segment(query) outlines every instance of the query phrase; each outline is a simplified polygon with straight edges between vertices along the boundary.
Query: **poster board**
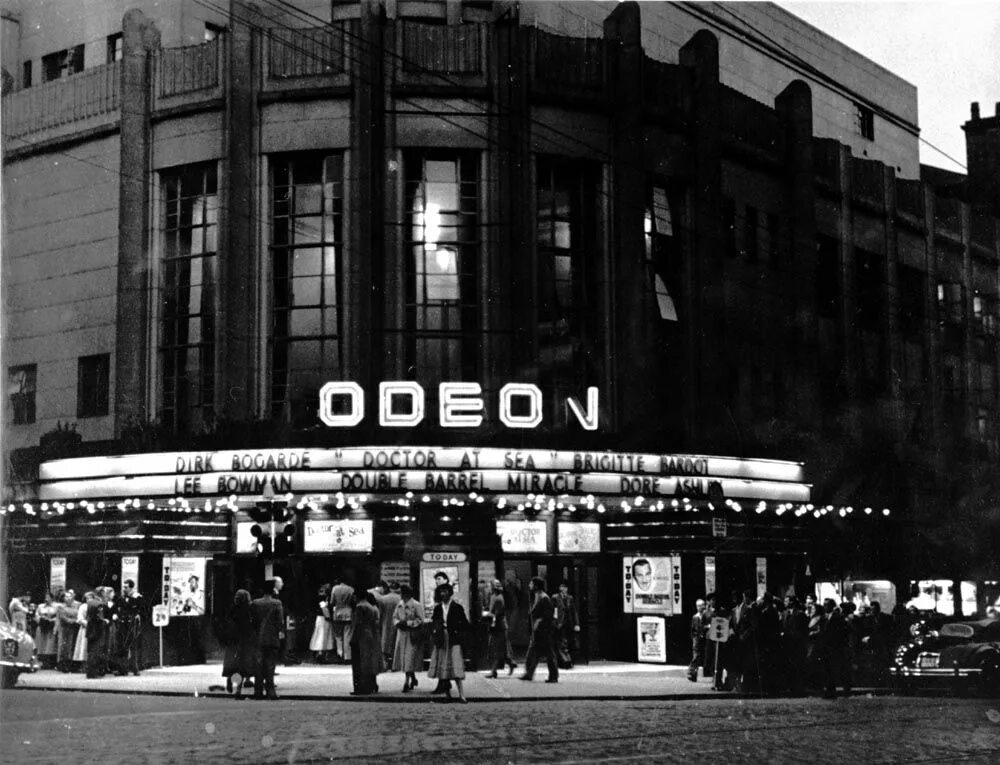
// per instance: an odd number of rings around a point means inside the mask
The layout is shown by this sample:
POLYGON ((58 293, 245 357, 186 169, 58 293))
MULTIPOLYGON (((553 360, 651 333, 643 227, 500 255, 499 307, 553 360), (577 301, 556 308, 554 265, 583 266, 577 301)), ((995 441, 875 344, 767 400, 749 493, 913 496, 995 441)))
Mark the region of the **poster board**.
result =
POLYGON ((467 560, 451 562, 422 561, 420 563, 420 598, 425 610, 425 619, 431 619, 434 606, 435 573, 442 570, 447 576, 454 589, 453 600, 462 604, 466 611, 467 616, 471 619, 469 608, 470 577, 469 570, 469 564, 467 560))
POLYGON ((623 601, 625 613, 651 613, 667 615, 673 615, 675 611, 675 602, 679 614, 680 602, 680 556, 656 556, 639 555, 623 557, 623 601))
POLYGON ((658 616, 640 616, 636 622, 637 650, 637 658, 639 662, 652 663, 667 663, 666 651, 665 618, 658 616))
POLYGON ((54 557, 50 559, 50 592, 55 593, 66 588, 66 557, 54 557))
POLYGON ((121 561, 121 578, 119 583, 122 587, 126 581, 130 580, 134 582, 138 588, 139 576, 139 557, 135 555, 123 555, 121 561))
POLYGON ((380 565, 380 579, 388 583, 395 582, 401 585, 411 586, 411 572, 410 563, 403 561, 383 561, 380 565))
POLYGON ((373 520, 325 520, 321 521, 304 521, 304 534, 303 553, 371 552, 373 544, 373 520))
POLYGON ((557 527, 558 552, 563 553, 597 553, 601 552, 600 535, 600 524, 591 522, 558 522, 557 527))
POLYGON ((510 553, 544 553, 548 551, 548 543, 547 534, 548 524, 544 521, 501 521, 496 521, 496 530, 501 539, 502 551, 510 553))
POLYGON ((173 557, 165 556, 163 560, 163 603, 168 605, 171 617, 187 617, 204 615, 206 607, 205 586, 205 574, 207 558, 201 557, 173 557))

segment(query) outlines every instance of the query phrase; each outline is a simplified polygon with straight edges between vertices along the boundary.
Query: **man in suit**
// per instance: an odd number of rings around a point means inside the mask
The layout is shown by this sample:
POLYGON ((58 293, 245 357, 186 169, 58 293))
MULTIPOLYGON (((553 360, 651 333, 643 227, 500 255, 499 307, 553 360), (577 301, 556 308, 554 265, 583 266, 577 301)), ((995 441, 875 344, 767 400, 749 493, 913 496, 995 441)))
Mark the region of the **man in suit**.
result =
POLYGON ((144 597, 135 589, 135 581, 128 579, 123 582, 121 601, 119 605, 119 662, 116 674, 125 675, 130 671, 135 675, 139 675, 142 649, 142 634, 145 617, 146 606, 144 597))
POLYGON ((251 606, 251 622, 257 638, 261 665, 261 676, 254 688, 254 699, 263 699, 266 691, 267 699, 277 700, 274 682, 275 669, 284 636, 284 615, 282 606, 276 595, 274 580, 269 580, 266 584, 263 596, 252 601, 251 606))
POLYGON ((340 663, 349 663, 351 659, 351 626, 353 614, 354 588, 339 578, 336 578, 330 596, 330 606, 334 639, 335 655, 340 663))
POLYGON ((531 622, 531 635, 526 660, 525 674, 520 679, 528 681, 532 680, 541 653, 545 654, 549 676, 545 683, 558 683, 559 670, 557 662, 555 641, 553 639, 554 617, 554 609, 552 601, 545 591, 544 581, 539 577, 533 577, 529 583, 529 591, 532 595, 532 602, 529 612, 529 618, 531 622))
POLYGON ((688 668, 687 676, 690 681, 697 682, 699 670, 704 664, 707 631, 710 623, 706 601, 698 598, 695 605, 696 611, 692 618, 690 625, 690 635, 692 642, 692 658, 688 668))
POLYGON ((554 637, 558 654, 558 661, 561 668, 568 669, 573 669, 572 650, 575 646, 576 635, 580 630, 577 610, 574 597, 568 593, 568 585, 565 581, 559 585, 559 592, 552 597, 554 611, 555 631, 554 637))

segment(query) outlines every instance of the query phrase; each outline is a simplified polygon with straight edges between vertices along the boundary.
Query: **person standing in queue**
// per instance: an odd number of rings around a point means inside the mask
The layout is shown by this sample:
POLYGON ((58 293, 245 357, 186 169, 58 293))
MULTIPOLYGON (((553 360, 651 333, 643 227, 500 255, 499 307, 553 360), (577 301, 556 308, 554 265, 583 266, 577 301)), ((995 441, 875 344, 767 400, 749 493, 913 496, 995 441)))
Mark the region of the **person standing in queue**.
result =
POLYGON ((351 626, 353 613, 354 589, 351 585, 339 578, 335 578, 334 583, 330 596, 330 608, 331 612, 335 654, 338 661, 342 663, 349 663, 351 659, 351 626))
POLYGON ((275 580, 270 580, 265 583, 264 594, 251 602, 251 618, 252 630, 257 642, 257 648, 260 658, 260 673, 254 685, 254 699, 263 699, 265 695, 271 700, 278 700, 274 683, 275 670, 284 637, 284 612, 281 602, 276 598, 275 580))
POLYGON ((400 587, 401 600, 397 606, 393 616, 396 627, 396 643, 392 666, 393 671, 401 671, 405 673, 403 692, 409 692, 418 685, 416 672, 423 670, 423 643, 421 639, 421 628, 424 622, 424 606, 413 598, 413 590, 405 584, 400 587))
POLYGON ((396 581, 389 583, 383 580, 372 590, 375 597, 376 605, 379 611, 379 624, 381 647, 386 666, 391 666, 396 642, 396 625, 394 621, 395 610, 400 601, 399 585, 396 581))
POLYGON ((370 695, 378 692, 377 675, 385 670, 381 641, 380 615, 375 594, 369 590, 364 593, 353 609, 351 639, 352 672, 353 688, 351 695, 370 695))
POLYGON ((530 580, 529 585, 532 601, 529 611, 529 617, 531 624, 531 633, 525 665, 525 674, 520 677, 527 682, 532 680, 541 654, 545 655, 549 675, 545 683, 558 683, 559 672, 553 635, 554 619, 554 610, 551 598, 546 594, 544 580, 536 576, 530 580))
POLYGON ((555 631, 554 635, 559 666, 564 669, 573 669, 572 651, 576 646, 576 634, 580 631, 579 620, 575 600, 568 590, 568 583, 562 582, 559 586, 559 592, 552 597, 554 612, 555 631))
POLYGON ((704 664, 706 636, 709 622, 706 601, 702 599, 696 599, 696 611, 692 618, 690 626, 690 635, 692 642, 692 658, 688 668, 687 676, 690 681, 697 682, 700 667, 704 664))
POLYGON ((119 626, 119 649, 121 653, 119 661, 118 674, 124 675, 131 671, 135 675, 139 675, 142 646, 142 631, 145 618, 145 599, 135 588, 135 581, 128 579, 123 582, 121 602, 119 608, 120 615, 119 626))
POLYGON ((491 586, 489 608, 483 615, 488 621, 488 661, 491 670, 487 677, 497 678, 497 670, 507 664, 509 668, 509 675, 513 673, 517 666, 513 661, 509 648, 509 636, 505 602, 503 595, 503 585, 499 579, 493 579, 491 586))
POLYGON ((256 651, 257 639, 254 632, 250 593, 244 589, 240 589, 235 592, 233 603, 224 620, 224 643, 225 649, 222 674, 226 679, 226 692, 233 692, 236 699, 241 699, 244 683, 250 677, 259 677, 259 658, 256 651))
MULTIPOLYGON (((438 602, 434 608, 432 618, 432 638, 434 642, 428 676, 442 680, 454 680, 458 691, 458 700, 462 703, 469 703, 464 694, 463 682, 465 676, 463 646, 469 622, 463 606, 452 599, 453 589, 452 584, 443 584, 436 588, 435 597, 438 602)), ((450 687, 445 693, 451 699, 450 687)))

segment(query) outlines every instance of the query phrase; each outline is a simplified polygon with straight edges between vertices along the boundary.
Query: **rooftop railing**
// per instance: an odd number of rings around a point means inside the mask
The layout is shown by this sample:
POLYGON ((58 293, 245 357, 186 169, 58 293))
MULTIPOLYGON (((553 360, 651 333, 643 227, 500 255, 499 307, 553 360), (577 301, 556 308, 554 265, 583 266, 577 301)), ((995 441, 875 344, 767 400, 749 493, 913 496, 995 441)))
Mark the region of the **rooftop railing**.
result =
POLYGON ((485 56, 486 46, 486 24, 436 25, 403 20, 400 25, 402 32, 402 69, 409 74, 435 73, 461 75, 478 75, 484 72, 486 64, 485 56))
POLYGON ((292 29, 276 28, 269 30, 267 39, 268 61, 268 76, 273 79, 285 79, 323 75, 336 75, 345 72, 345 29, 344 22, 320 27, 292 29))
POLYGON ((154 53, 154 62, 158 86, 157 91, 159 97, 166 97, 218 87, 220 81, 219 70, 219 60, 220 38, 209 42, 197 45, 174 48, 162 48, 154 53))
POLYGON ((3 135, 7 138, 20 138, 32 133, 102 115, 116 114, 119 108, 120 88, 120 64, 116 62, 91 68, 65 78, 48 82, 12 93, 2 99, 3 135))

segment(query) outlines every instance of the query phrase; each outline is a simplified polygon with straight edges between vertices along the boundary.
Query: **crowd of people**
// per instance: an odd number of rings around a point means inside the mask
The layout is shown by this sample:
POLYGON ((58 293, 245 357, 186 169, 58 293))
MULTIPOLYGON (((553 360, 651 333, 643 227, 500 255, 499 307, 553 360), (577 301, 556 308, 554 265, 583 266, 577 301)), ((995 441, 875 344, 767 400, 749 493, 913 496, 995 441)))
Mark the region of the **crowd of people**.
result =
POLYGON ((840 602, 827 598, 820 602, 810 593, 801 601, 793 595, 781 599, 767 592, 757 595, 752 589, 740 593, 734 592, 730 601, 713 592, 698 602, 691 622, 692 660, 688 670, 689 680, 697 681, 699 673, 712 679, 713 689, 730 690, 757 695, 817 692, 828 698, 836 697, 838 689, 850 694, 855 674, 864 673, 866 682, 877 685, 885 681, 893 648, 908 636, 910 626, 918 616, 915 609, 895 608, 891 616, 883 613, 879 602, 875 601, 859 606, 849 601, 840 602))
POLYGON ((78 600, 74 590, 68 589, 46 594, 42 603, 34 604, 30 594, 15 596, 9 604, 11 623, 34 636, 37 657, 42 667, 53 668, 65 673, 85 671, 87 678, 98 678, 110 673, 139 675, 142 627, 145 616, 145 601, 135 588, 134 580, 125 580, 120 594, 111 587, 99 587, 84 593, 82 601, 78 600))
MULTIPOLYGON (((409 585, 382 581, 369 590, 358 590, 342 579, 318 587, 309 649, 318 663, 343 663, 352 665, 353 695, 370 695, 378 692, 378 675, 388 671, 403 673, 403 693, 411 693, 418 685, 417 673, 424 670, 425 657, 429 654, 428 678, 438 681, 430 693, 452 698, 453 687, 457 692, 457 701, 465 702, 464 684, 466 659, 469 649, 470 620, 463 605, 454 599, 454 585, 443 570, 434 575, 434 604, 429 614, 409 585)), ((277 698, 274 682, 274 668, 284 644, 284 609, 278 596, 283 585, 280 576, 268 581, 262 596, 252 600, 247 588, 236 591, 229 613, 216 624, 216 634, 226 651, 222 670, 228 692, 241 699, 245 687, 253 686, 255 698, 277 698)), ((571 668, 576 635, 580 630, 575 602, 564 583, 557 595, 549 596, 540 577, 529 583, 531 634, 523 680, 531 680, 540 660, 548 664, 548 682, 558 682, 559 667, 571 668)), ((501 581, 494 579, 482 614, 489 636, 487 654, 492 678, 506 666, 511 675, 518 668, 513 659, 508 628, 508 610, 501 581)))

